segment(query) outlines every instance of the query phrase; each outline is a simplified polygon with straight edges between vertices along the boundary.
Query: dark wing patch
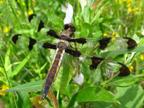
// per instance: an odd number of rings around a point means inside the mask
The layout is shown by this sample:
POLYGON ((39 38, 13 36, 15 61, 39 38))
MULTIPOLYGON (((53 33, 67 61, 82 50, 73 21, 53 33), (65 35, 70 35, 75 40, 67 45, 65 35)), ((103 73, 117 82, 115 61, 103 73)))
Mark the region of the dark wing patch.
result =
POLYGON ((118 76, 127 76, 131 73, 130 72, 129 68, 125 65, 121 63, 117 63, 121 65, 121 67, 120 67, 118 76))
POLYGON ((40 22, 38 26, 37 32, 39 32, 43 27, 44 29, 44 23, 41 19, 40 22))
POLYGON ((92 70, 97 68, 97 66, 105 59, 98 57, 95 56, 91 57, 92 64, 90 66, 91 71, 92 70))
POLYGON ((47 33, 47 35, 50 35, 51 36, 59 39, 60 38, 56 32, 54 30, 50 29, 47 33))
POLYGON ((76 42, 81 44, 85 44, 87 42, 85 38, 78 38, 76 39, 69 39, 66 41, 72 42, 76 42))
POLYGON ((32 50, 34 45, 36 44, 36 40, 30 37, 29 40, 29 45, 28 46, 29 50, 32 50))
POLYGON ((16 35, 12 36, 12 40, 15 45, 18 39, 21 34, 14 34, 16 35))
POLYGON ((56 49, 56 45, 46 42, 43 44, 43 48, 45 48, 56 49))
POLYGON ((99 48, 103 50, 106 48, 111 39, 111 37, 106 37, 99 40, 99 48))
POLYGON ((28 21, 31 22, 31 21, 36 15, 37 14, 32 14, 28 16, 28 21))
POLYGON ((68 48, 64 51, 66 51, 66 53, 68 53, 73 56, 76 57, 80 57, 81 53, 80 51, 74 50, 68 48))
POLYGON ((134 49, 137 45, 136 41, 131 38, 127 37, 123 37, 126 39, 127 39, 128 50, 129 49, 134 49))

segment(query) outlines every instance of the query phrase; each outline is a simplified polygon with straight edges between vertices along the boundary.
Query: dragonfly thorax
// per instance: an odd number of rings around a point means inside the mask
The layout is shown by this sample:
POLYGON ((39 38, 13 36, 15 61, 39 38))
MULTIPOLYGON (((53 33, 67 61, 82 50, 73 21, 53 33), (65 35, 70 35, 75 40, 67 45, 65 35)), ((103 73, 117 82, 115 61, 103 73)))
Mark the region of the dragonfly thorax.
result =
POLYGON ((69 43, 68 42, 64 40, 60 40, 57 45, 57 48, 64 49, 66 49, 68 47, 69 43))
POLYGON ((65 24, 64 26, 64 30, 61 34, 62 38, 63 36, 68 37, 72 37, 75 31, 75 27, 71 24, 65 24))

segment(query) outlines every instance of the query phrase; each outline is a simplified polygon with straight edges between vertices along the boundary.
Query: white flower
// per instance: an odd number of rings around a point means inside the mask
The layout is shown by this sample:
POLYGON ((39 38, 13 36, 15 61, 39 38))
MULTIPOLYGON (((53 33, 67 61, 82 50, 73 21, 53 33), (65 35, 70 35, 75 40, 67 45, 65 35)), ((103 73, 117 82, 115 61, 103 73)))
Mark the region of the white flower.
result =
POLYGON ((73 8, 71 4, 67 3, 66 6, 62 6, 62 11, 66 13, 66 15, 64 19, 64 24, 68 24, 72 23, 73 13, 73 8))
POLYGON ((78 84, 78 85, 82 85, 84 82, 84 77, 82 73, 78 74, 74 77, 73 81, 74 79, 74 82, 78 84))
POLYGON ((85 59, 85 57, 81 56, 80 55, 79 60, 83 62, 85 59))

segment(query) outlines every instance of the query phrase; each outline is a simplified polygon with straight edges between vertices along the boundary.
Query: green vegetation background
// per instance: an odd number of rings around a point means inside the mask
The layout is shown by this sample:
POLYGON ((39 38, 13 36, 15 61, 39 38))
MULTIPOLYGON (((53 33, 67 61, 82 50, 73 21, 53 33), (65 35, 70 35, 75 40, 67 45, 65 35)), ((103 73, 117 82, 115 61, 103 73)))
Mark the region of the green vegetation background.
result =
POLYGON ((131 71, 131 75, 126 77, 108 77, 105 73, 111 68, 116 71, 115 66, 107 68, 105 65, 101 65, 94 71, 90 71, 88 66, 90 62, 86 61, 82 62, 77 59, 67 55, 64 58, 62 65, 54 83, 51 88, 57 98, 60 108, 136 108, 143 108, 144 106, 144 56, 144 0, 86 0, 74 0, 66 1, 60 0, 56 1, 48 0, 0 0, 0 108, 24 108, 35 108, 56 107, 55 98, 47 100, 40 100, 41 91, 43 86, 43 82, 54 57, 55 51, 50 50, 46 50, 41 47, 43 42, 48 41, 52 43, 56 43, 56 40, 50 37, 46 36, 46 30, 53 29, 59 33, 63 28, 63 22, 65 15, 61 10, 61 6, 67 2, 71 3, 74 9, 73 24, 75 25, 76 29, 75 37, 86 37, 89 41, 89 45, 76 45, 77 48, 83 53, 90 56, 96 54, 100 56, 109 58, 123 63, 127 65, 131 71), (133 38, 138 44, 137 48, 131 51, 119 48, 119 44, 113 44, 108 48, 106 52, 101 54, 97 49, 97 40, 103 36, 110 36, 115 39, 115 37, 123 37, 127 36, 133 38), (85 78, 83 85, 79 85, 74 82, 73 78, 76 74, 82 72, 85 78), (33 51, 29 51, 27 47, 28 43, 28 38, 30 36, 36 39, 38 43, 34 47, 33 51), (11 40, 13 34, 23 34, 15 46, 11 40), (38 33, 36 31, 40 20, 43 20, 45 24, 45 28, 38 33), (37 16, 30 22, 28 22, 28 16, 34 12, 37 16))

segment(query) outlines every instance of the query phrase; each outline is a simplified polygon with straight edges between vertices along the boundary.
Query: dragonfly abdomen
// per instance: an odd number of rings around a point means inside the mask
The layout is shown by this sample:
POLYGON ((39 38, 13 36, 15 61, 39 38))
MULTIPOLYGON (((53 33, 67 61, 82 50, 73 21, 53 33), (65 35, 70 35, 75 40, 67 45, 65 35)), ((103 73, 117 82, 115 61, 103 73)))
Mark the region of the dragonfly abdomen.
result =
POLYGON ((43 96, 41 97, 45 98, 53 81, 57 71, 58 71, 59 68, 64 54, 65 50, 64 48, 57 48, 56 53, 56 55, 52 65, 49 71, 46 79, 45 84, 44 86, 46 87, 44 87, 43 96))

